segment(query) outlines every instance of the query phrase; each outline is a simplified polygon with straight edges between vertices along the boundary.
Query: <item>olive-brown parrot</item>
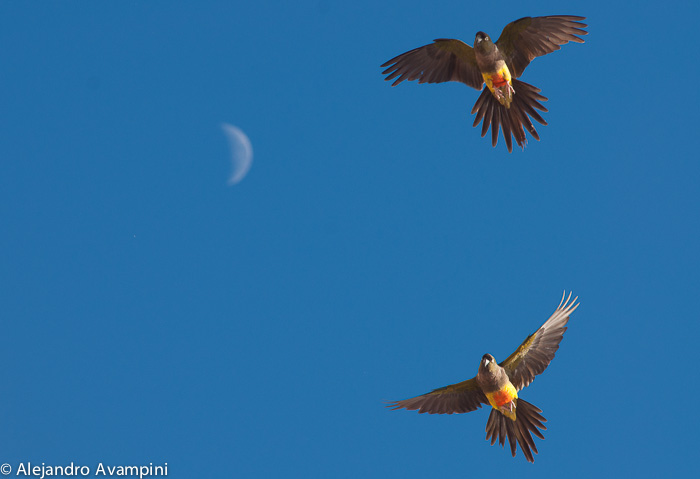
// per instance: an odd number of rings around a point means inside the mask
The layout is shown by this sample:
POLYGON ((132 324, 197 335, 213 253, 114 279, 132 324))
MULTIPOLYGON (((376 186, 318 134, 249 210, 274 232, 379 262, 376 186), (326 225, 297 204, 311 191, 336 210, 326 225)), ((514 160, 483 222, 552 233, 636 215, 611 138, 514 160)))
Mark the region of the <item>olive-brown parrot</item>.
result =
POLYGON ((481 408, 481 404, 490 404, 492 408, 486 427, 486 439, 491 441, 492 445, 498 440, 502 447, 508 439, 512 455, 516 456, 516 443, 520 445, 521 450, 529 462, 534 462, 533 452, 538 453, 532 434, 544 440, 543 434, 539 430, 546 430, 540 409, 518 397, 518 391, 529 385, 537 375, 541 374, 553 359, 563 337, 570 314, 578 307, 577 297, 571 301, 571 292, 567 298, 565 293, 558 307, 548 320, 536 331, 532 334, 506 359, 499 364, 491 354, 485 354, 481 359, 477 374, 474 378, 455 384, 436 389, 426 394, 405 400, 391 402, 386 406, 395 409, 417 410, 421 413, 440 414, 466 413, 481 408))
POLYGON ((540 139, 528 115, 543 125, 548 124, 536 110, 549 111, 539 102, 547 100, 536 87, 518 80, 530 62, 536 57, 551 53, 570 41, 580 43, 584 42, 579 36, 586 35, 586 24, 580 23, 586 17, 574 16, 545 16, 541 17, 525 17, 510 23, 504 29, 495 44, 485 32, 476 33, 474 48, 457 39, 437 39, 432 43, 404 53, 384 63, 380 67, 389 67, 381 73, 387 75, 386 80, 396 79, 392 87, 406 80, 416 80, 420 83, 437 83, 457 80, 480 91, 485 83, 487 88, 482 91, 471 112, 476 114, 473 127, 483 120, 481 137, 485 136, 491 125, 492 145, 496 147, 500 125, 509 152, 513 152, 511 133, 519 147, 524 148, 527 142, 524 129, 526 128, 535 139, 540 139))

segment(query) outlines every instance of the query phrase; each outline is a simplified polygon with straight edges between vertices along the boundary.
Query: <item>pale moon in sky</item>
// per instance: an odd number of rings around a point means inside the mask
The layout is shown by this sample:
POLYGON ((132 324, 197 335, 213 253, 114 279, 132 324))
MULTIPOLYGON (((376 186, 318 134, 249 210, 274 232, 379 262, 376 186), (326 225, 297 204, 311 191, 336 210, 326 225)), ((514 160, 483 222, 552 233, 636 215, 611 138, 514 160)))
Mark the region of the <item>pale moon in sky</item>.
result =
POLYGON ((243 179, 251 167, 253 155, 252 145, 244 132, 235 126, 223 122, 221 126, 228 139, 230 147, 231 153, 232 170, 231 175, 228 180, 228 184, 231 185, 238 183, 243 179))

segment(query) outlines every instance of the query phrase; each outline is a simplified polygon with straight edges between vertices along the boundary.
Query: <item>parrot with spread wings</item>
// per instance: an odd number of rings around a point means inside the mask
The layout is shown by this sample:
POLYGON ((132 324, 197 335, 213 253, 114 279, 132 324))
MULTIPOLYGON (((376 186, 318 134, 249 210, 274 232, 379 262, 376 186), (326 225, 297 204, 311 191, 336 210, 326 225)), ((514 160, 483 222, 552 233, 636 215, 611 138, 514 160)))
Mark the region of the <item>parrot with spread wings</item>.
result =
POLYGON ((401 54, 381 65, 386 80, 394 80, 392 87, 406 80, 416 80, 420 83, 436 83, 457 81, 479 90, 486 85, 471 111, 476 114, 473 127, 483 120, 481 136, 484 137, 491 126, 492 146, 496 147, 500 125, 509 152, 513 152, 511 135, 523 150, 527 142, 525 128, 536 140, 540 139, 530 117, 543 125, 548 124, 536 110, 544 112, 549 111, 539 102, 547 100, 538 88, 517 79, 533 59, 560 49, 562 45, 570 42, 585 43, 580 37, 589 33, 582 29, 588 26, 580 22, 586 17, 557 15, 559 16, 525 17, 510 23, 504 29, 495 44, 485 32, 477 32, 473 48, 458 39, 437 39, 432 43, 401 54))
POLYGON ((491 354, 484 354, 479 364, 477 375, 469 380, 436 389, 428 393, 405 400, 391 402, 386 406, 395 409, 418 410, 419 413, 440 414, 464 413, 473 411, 485 404, 492 406, 486 427, 487 438, 493 446, 497 440, 502 447, 507 439, 514 458, 518 443, 527 461, 534 462, 533 452, 538 453, 532 434, 542 439, 545 419, 541 414, 542 410, 519 397, 518 392, 532 383, 536 375, 542 374, 553 359, 563 337, 570 314, 578 307, 577 297, 571 301, 571 292, 568 297, 564 294, 558 307, 548 320, 536 331, 527 337, 514 353, 499 364, 491 354))

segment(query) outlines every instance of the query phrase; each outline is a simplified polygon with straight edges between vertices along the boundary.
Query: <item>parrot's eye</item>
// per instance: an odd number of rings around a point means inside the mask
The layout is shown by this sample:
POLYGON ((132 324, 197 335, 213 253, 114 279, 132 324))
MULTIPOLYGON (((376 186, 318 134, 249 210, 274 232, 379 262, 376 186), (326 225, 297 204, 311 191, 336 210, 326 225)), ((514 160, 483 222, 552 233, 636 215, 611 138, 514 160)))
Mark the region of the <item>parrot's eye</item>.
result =
POLYGON ((484 358, 484 362, 483 360, 485 366, 489 364, 489 362, 490 362, 488 358, 484 358))

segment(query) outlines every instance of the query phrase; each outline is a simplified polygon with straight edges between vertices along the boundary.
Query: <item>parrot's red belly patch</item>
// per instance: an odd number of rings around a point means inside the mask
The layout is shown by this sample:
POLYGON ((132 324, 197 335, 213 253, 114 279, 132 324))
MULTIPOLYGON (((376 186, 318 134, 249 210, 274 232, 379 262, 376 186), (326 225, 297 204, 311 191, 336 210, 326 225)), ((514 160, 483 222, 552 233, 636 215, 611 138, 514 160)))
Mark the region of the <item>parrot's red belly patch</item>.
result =
POLYGON ((515 392, 514 388, 505 388, 499 391, 492 393, 493 400, 498 408, 512 401, 517 395, 515 392))
POLYGON ((492 82, 495 88, 500 88, 504 86, 508 83, 504 76, 499 74, 495 74, 492 78, 492 82))

